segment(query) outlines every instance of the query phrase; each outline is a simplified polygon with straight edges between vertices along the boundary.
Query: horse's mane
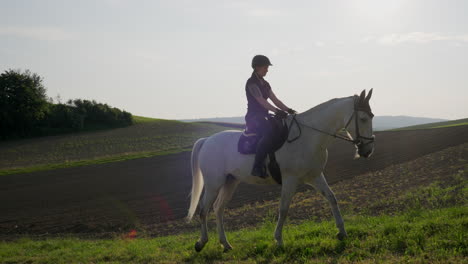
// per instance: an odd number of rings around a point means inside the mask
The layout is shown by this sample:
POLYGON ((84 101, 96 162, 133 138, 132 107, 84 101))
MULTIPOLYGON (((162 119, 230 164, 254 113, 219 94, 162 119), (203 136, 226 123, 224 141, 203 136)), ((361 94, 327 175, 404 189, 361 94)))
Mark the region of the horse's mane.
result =
POLYGON ((303 113, 312 114, 321 111, 324 109, 328 108, 331 105, 335 103, 340 100, 347 99, 355 96, 356 95, 352 96, 351 96, 339 98, 334 98, 320 104, 313 107, 305 112, 303 113))

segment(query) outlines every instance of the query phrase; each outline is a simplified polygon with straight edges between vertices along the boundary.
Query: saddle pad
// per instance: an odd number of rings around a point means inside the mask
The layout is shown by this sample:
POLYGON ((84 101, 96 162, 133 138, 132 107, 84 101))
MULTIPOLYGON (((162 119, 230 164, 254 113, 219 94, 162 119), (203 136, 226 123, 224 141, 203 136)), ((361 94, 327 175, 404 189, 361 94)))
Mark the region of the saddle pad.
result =
MULTIPOLYGON (((288 134, 288 128, 286 124, 279 119, 272 117, 268 119, 272 126, 274 135, 273 140, 273 144, 269 147, 271 148, 270 153, 273 153, 279 149, 285 142, 287 138, 288 134)), ((258 137, 256 133, 252 133, 248 131, 244 130, 238 141, 238 151, 242 154, 255 154, 258 141, 258 137)))

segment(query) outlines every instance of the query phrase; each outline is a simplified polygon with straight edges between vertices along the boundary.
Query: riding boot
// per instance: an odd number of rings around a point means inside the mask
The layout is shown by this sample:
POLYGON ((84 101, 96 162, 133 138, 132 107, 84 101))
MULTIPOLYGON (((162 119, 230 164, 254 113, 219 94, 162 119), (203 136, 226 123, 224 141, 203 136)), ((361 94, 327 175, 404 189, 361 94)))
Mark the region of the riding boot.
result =
POLYGON ((258 142, 256 154, 253 168, 251 173, 253 176, 257 176, 262 178, 266 178, 268 176, 266 171, 265 160, 267 156, 269 148, 269 141, 268 139, 264 137, 258 142))

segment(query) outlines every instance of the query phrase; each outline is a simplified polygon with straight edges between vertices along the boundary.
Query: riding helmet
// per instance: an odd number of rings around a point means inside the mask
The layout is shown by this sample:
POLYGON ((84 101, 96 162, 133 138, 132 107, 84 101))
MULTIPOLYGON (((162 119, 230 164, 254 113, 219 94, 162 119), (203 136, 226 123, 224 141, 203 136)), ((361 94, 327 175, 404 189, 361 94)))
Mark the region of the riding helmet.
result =
POLYGON ((272 66, 271 62, 270 61, 267 56, 261 55, 257 55, 253 57, 251 66, 252 66, 253 69, 255 69, 255 67, 268 66, 272 66))

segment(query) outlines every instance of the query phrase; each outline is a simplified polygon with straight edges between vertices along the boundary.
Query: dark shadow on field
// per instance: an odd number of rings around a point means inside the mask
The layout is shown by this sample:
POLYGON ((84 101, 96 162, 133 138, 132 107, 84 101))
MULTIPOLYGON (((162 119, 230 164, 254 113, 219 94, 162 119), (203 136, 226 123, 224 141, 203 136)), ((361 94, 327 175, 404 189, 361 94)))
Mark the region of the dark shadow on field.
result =
MULTIPOLYGON (((151 234, 163 235, 198 228, 198 222, 178 227, 172 226, 172 220, 184 218, 189 204, 189 194, 192 182, 190 171, 190 152, 132 160, 121 162, 86 166, 23 174, 0 176, 0 237, 8 237, 23 234, 33 235, 72 234, 112 236, 117 233, 125 233, 134 229, 144 233, 147 228, 151 228, 151 234)), ((468 142, 468 125, 438 129, 388 132, 376 132, 376 153, 369 159, 353 160, 354 147, 345 142, 337 141, 329 149, 329 161, 325 173, 330 184, 371 171, 383 169, 391 165, 402 163, 436 151, 468 142)), ((233 200, 229 205, 231 208, 262 201, 279 199, 280 186, 252 186, 241 184, 235 194, 233 200)), ((310 187, 300 186, 299 192, 307 191, 310 187)))

